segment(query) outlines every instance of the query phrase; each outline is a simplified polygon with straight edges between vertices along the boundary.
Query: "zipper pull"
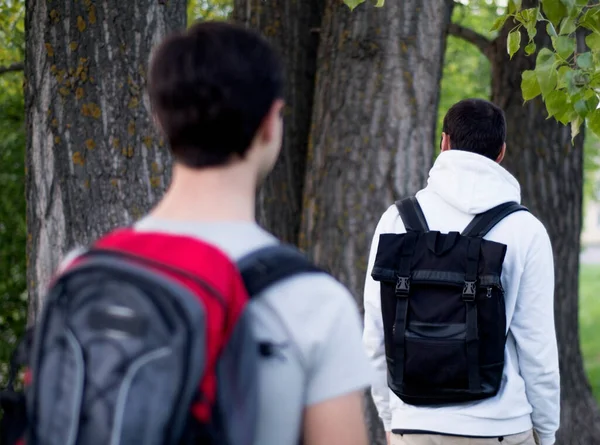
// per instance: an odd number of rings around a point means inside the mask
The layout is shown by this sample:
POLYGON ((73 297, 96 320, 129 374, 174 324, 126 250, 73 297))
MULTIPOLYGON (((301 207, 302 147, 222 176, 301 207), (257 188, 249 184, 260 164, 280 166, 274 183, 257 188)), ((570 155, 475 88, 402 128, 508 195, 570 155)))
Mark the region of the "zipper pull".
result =
POLYGON ((488 299, 492 297, 492 287, 488 287, 487 289, 487 293, 486 296, 488 299))

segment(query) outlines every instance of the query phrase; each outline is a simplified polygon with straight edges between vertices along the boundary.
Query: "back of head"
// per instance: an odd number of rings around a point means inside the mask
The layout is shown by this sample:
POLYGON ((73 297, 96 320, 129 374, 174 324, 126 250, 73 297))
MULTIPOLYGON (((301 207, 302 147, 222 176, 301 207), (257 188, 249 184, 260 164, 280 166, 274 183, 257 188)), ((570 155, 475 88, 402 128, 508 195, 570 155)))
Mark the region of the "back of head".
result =
POLYGON ((501 153, 506 137, 506 123, 503 111, 491 102, 480 99, 465 99, 452 106, 447 113, 443 122, 443 131, 449 138, 451 149, 467 151, 479 154, 494 160, 498 158, 501 153))
POLYGON ((279 57, 267 42, 259 35, 245 28, 223 22, 202 22, 181 33, 170 36, 157 48, 150 66, 148 91, 155 116, 170 145, 175 160, 188 167, 197 168, 221 166, 236 158, 243 158, 252 144, 254 137, 275 100, 283 97, 283 70, 279 57))

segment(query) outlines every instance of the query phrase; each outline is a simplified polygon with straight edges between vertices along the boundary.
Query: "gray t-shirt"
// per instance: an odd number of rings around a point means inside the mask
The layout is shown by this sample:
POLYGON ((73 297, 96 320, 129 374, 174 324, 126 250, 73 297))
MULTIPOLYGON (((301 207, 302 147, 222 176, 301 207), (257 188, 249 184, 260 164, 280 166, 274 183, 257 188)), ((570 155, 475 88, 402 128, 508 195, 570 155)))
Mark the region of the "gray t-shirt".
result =
MULTIPOLYGON (((301 434, 302 413, 305 407, 369 387, 371 383, 372 371, 361 342, 362 329, 358 311, 350 292, 333 278, 324 274, 303 274, 278 283, 268 289, 257 299, 251 302, 253 329, 259 340, 266 340, 281 346, 270 359, 261 361, 259 384, 261 389, 259 421, 256 445, 292 445, 297 443, 301 434)), ((147 217, 136 224, 136 229, 142 231, 154 231, 195 237, 216 246, 235 260, 257 249, 278 242, 275 238, 255 224, 246 222, 213 222, 193 223, 168 221, 147 217)))

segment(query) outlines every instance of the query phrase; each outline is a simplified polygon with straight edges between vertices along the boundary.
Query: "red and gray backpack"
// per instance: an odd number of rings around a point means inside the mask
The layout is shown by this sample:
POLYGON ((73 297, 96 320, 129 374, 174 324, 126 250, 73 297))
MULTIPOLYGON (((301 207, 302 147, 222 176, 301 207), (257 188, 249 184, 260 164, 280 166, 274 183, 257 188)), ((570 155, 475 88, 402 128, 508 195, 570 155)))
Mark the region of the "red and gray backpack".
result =
POLYGON ((251 331, 246 308, 249 301, 274 283, 297 274, 320 271, 297 250, 288 246, 276 245, 253 252, 235 264, 217 248, 190 237, 138 232, 126 228, 105 237, 80 256, 55 278, 45 299, 45 306, 29 341, 13 363, 9 387, 0 397, 4 413, 0 431, 1 444, 51 445, 115 445, 252 444, 254 440, 258 396, 257 374, 259 363, 273 348, 259 343, 251 331), (15 368, 27 361, 28 373, 24 394, 14 391, 15 368))

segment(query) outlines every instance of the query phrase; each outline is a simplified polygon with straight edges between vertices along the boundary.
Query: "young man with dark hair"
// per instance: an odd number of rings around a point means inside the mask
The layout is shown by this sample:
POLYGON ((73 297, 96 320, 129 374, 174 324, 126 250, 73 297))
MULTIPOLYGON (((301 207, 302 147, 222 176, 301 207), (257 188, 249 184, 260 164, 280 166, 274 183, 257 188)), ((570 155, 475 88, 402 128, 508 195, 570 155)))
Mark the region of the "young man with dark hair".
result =
POLYGON ((520 187, 515 178, 500 166, 506 150, 506 124, 502 110, 486 100, 468 99, 454 105, 444 118, 441 152, 429 174, 428 185, 414 197, 399 201, 385 212, 378 223, 372 245, 364 293, 365 319, 363 341, 377 374, 372 394, 388 435, 388 443, 418 445, 453 444, 553 445, 559 424, 560 383, 554 320, 554 281, 552 248, 544 225, 520 205, 520 187))
MULTIPOLYGON (((157 49, 151 64, 148 91, 157 123, 169 142, 174 159, 172 182, 164 197, 149 215, 136 224, 136 230, 189 236, 214 245, 235 260, 264 247, 276 245, 278 241, 255 223, 255 194, 258 186, 273 167, 280 153, 283 124, 282 118, 284 81, 281 61, 266 40, 250 30, 226 23, 204 22, 168 39, 157 49)), ((354 301, 348 290, 330 276, 322 273, 307 273, 284 280, 268 288, 260 298, 261 304, 250 303, 251 324, 258 337, 276 335, 269 360, 262 360, 259 372, 259 410, 255 444, 260 445, 284 445, 298 443, 301 436, 306 445, 336 444, 367 445, 362 406, 362 393, 371 384, 371 370, 360 341, 361 323, 354 301)))

